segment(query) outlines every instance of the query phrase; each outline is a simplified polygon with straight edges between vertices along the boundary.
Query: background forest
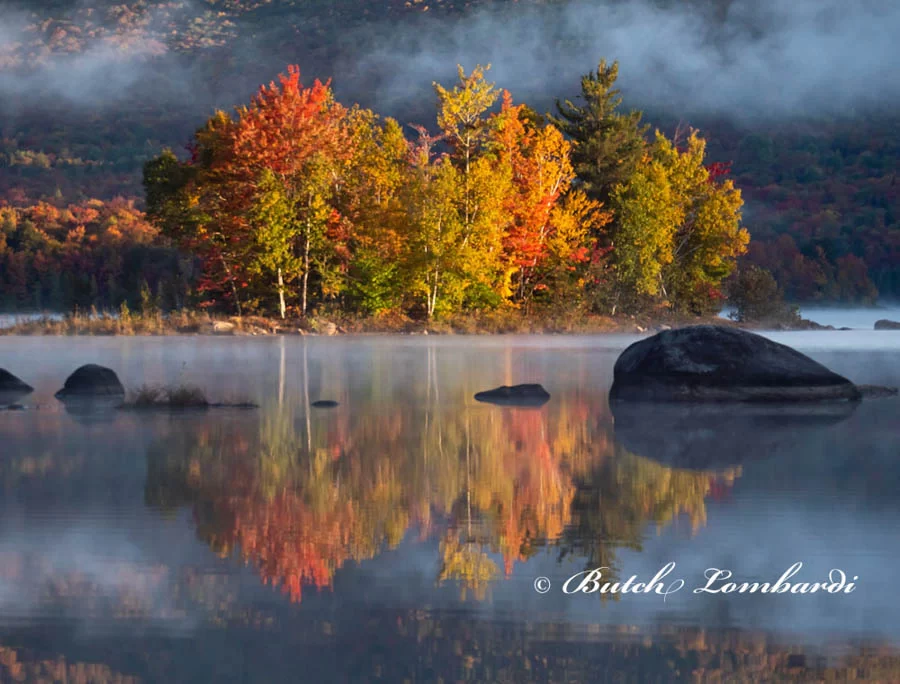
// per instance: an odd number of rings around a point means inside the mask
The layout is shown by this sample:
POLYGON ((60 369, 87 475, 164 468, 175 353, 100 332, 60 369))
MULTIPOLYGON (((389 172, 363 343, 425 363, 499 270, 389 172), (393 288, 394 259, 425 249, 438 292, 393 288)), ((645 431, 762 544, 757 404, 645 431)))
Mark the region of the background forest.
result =
MULTIPOLYGON (((566 305, 603 313, 660 306, 704 314, 720 305, 735 260, 769 270, 790 301, 859 303, 897 295, 899 189, 896 180, 900 120, 894 115, 897 89, 881 68, 897 50, 888 38, 899 13, 872 2, 855 11, 830 2, 790 9, 717 0, 688 3, 459 2, 453 1, 316 2, 215 0, 180 2, 6 3, 0 13, 0 304, 6 310, 211 306, 233 314, 238 306, 276 315, 312 308, 334 307, 366 314, 395 310, 423 316, 510 306, 529 311, 566 305), (281 71, 301 98, 314 95, 340 108, 341 151, 342 181, 320 195, 317 230, 293 228, 291 249, 279 251, 278 195, 277 179, 253 177, 252 185, 269 188, 227 209, 209 204, 211 188, 240 185, 240 164, 221 177, 222 158, 197 161, 203 134, 191 135, 218 109, 245 135, 266 91, 254 92, 281 71), (229 263, 198 217, 172 217, 171 196, 143 187, 142 168, 152 159, 206 178, 167 178, 167 190, 193 188, 193 209, 233 219, 227 236, 246 249, 229 263), (436 253, 433 230, 440 196, 452 210, 458 246, 436 253), (383 171, 381 194, 354 181, 373 169, 383 171), (495 214, 467 216, 465 206, 478 196, 495 214), (554 159, 557 182, 548 184, 535 167, 554 159), (719 240, 691 243, 686 237, 710 236, 701 225, 718 226, 719 240), (478 249, 458 250, 469 231, 484 238, 478 249), (429 260, 396 251, 428 244, 429 260), (302 84, 286 71, 289 62, 303 66, 302 84), (485 96, 471 113, 466 92, 485 96), (703 205, 716 220, 695 221, 703 205), (241 224, 270 228, 240 234, 241 224), (336 80, 318 92, 315 78, 336 80), (739 213, 751 242, 732 219, 739 213), (864 36, 867 51, 849 50, 864 36), (622 168, 603 168, 604 157, 622 168), (465 165, 477 157, 481 171, 465 165)), ((241 163, 256 170, 270 162, 246 156, 241 163)))

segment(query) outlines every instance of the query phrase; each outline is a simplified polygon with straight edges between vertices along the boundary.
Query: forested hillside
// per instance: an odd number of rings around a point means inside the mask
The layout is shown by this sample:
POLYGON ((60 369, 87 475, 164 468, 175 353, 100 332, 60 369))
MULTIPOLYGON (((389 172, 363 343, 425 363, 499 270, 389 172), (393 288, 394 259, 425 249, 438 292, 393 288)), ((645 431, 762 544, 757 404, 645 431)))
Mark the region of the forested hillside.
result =
MULTIPOLYGON (((0 14, 0 205, 6 206, 0 226, 0 307, 16 309, 97 305, 106 308, 139 301, 141 289, 185 291, 184 270, 165 273, 166 264, 179 263, 172 243, 154 234, 158 227, 143 224, 142 165, 168 147, 184 160, 191 137, 217 107, 230 112, 291 63, 301 64, 305 83, 333 76, 335 97, 395 117, 408 136, 416 137, 408 122, 426 125, 435 135, 433 79, 446 82, 472 41, 488 44, 485 53, 516 98, 539 112, 552 111, 554 100, 578 95, 577 75, 589 72, 601 58, 619 59, 620 42, 604 55, 586 32, 572 29, 577 3, 555 1, 371 0, 221 0, 109 2, 18 2, 5 2, 0 14), (540 75, 532 79, 509 66, 517 42, 535 48, 540 75), (90 253, 75 260, 68 253, 80 239, 90 253), (446 25, 448 34, 474 35, 440 42, 446 25), (493 29, 509 26, 509 38, 493 29)), ((624 108, 643 107, 649 141, 656 125, 673 140, 693 125, 707 141, 706 161, 730 163, 730 174, 743 195, 743 224, 753 238, 744 259, 771 270, 790 300, 860 302, 900 295, 900 184, 895 180, 900 149, 900 117, 890 101, 785 114, 786 108, 772 110, 772 116, 740 115, 741 98, 731 111, 712 111, 677 100, 651 101, 634 76, 623 84, 624 108)), ((677 24, 680 30, 707 31, 700 23, 734 29, 739 3, 726 0, 698 0, 691 4, 657 2, 650 17, 664 23, 672 6, 698 24, 677 24)), ((612 19, 620 12, 650 12, 651 5, 623 0, 609 5, 612 19)), ((644 68, 644 61, 622 55, 623 68, 644 68)), ((714 88, 704 89, 704 101, 715 97, 714 88)))

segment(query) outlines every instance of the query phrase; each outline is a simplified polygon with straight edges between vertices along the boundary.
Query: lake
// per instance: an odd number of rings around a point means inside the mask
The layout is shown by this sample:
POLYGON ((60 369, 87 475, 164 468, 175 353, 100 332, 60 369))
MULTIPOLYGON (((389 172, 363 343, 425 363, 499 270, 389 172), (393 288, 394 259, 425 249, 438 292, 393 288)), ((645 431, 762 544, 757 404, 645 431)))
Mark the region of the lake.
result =
MULTIPOLYGON (((340 337, 0 338, 0 364, 36 388, 26 411, 0 413, 0 681, 305 682, 756 681, 773 678, 900 681, 900 594, 897 590, 900 518, 900 400, 873 400, 821 414, 780 412, 630 416, 631 423, 613 416, 607 399, 615 358, 636 337, 612 335, 589 337, 340 337), (213 401, 253 400, 261 408, 172 413, 71 413, 52 396, 73 369, 90 361, 113 367, 130 390, 145 384, 198 384, 213 401), (711 568, 732 571, 734 582, 774 583, 797 561, 803 566, 787 583, 829 583, 841 570, 852 591, 696 593, 711 568), (541 408, 504 408, 475 402, 472 394, 498 385, 541 382, 553 398, 541 408), (671 562, 675 566, 646 593, 570 593, 591 569, 602 567, 603 582, 648 583, 671 562), (314 409, 310 402, 336 399, 338 408, 314 409)), ((771 334, 860 383, 900 385, 900 333, 851 331, 771 334)))

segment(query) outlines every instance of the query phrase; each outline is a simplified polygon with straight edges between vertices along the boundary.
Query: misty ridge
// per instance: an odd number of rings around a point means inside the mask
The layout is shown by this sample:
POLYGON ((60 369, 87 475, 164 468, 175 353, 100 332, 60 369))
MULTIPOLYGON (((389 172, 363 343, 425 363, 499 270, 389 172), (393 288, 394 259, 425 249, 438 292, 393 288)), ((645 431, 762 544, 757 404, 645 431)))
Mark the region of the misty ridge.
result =
MULTIPOLYGON (((306 81, 333 76, 336 95, 346 103, 357 101, 387 115, 403 116, 433 102, 431 81, 452 82, 457 63, 469 70, 477 64, 491 64, 490 78, 516 98, 541 110, 551 109, 555 97, 571 97, 577 92, 579 76, 595 68, 600 58, 620 61, 620 84, 627 106, 686 116, 727 117, 737 122, 832 115, 858 115, 895 106, 900 99, 900 83, 894 66, 899 62, 900 3, 874 0, 852 3, 824 0, 783 3, 773 0, 663 6, 645 1, 555 3, 538 6, 504 4, 455 15, 421 15, 400 22, 366 21, 349 28, 334 26, 330 38, 303 37, 304 17, 297 18, 295 31, 271 24, 246 28, 240 21, 193 51, 174 50, 168 41, 177 30, 192 30, 194 20, 203 14, 205 5, 182 3, 174 16, 170 7, 148 8, 126 39, 110 34, 87 40, 77 53, 41 53, 41 59, 18 64, 10 56, 35 37, 34 20, 18 9, 0 14, 0 97, 7 112, 20 106, 65 104, 95 113, 136 102, 186 102, 191 111, 227 108, 246 100, 259 82, 271 80, 290 63, 299 63, 306 81)), ((80 12, 94 3, 80 3, 80 12)))

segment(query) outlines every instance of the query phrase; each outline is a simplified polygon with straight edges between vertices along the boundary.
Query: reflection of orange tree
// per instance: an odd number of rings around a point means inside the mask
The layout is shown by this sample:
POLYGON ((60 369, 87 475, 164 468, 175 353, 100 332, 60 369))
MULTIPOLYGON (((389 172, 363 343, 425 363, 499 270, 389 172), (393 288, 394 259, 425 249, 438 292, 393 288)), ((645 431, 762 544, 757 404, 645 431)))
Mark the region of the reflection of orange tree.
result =
POLYGON ((662 524, 685 512, 697 526, 705 520, 704 498, 711 487, 709 474, 678 471, 613 450, 606 407, 581 396, 562 397, 542 410, 504 410, 461 403, 450 408, 433 405, 405 411, 356 410, 350 418, 340 412, 318 415, 311 431, 302 404, 264 408, 260 423, 207 422, 198 430, 173 434, 170 440, 149 450, 147 503, 166 508, 192 502, 199 535, 223 556, 236 552, 258 568, 265 581, 280 584, 293 600, 300 600, 302 586, 327 587, 343 563, 373 558, 383 549, 397 546, 410 529, 439 536, 442 563, 438 581, 456 580, 479 597, 499 569, 490 554, 500 555, 507 573, 542 547, 560 544, 564 552, 583 554, 593 561, 609 557, 616 545, 638 548, 647 522, 662 524))

